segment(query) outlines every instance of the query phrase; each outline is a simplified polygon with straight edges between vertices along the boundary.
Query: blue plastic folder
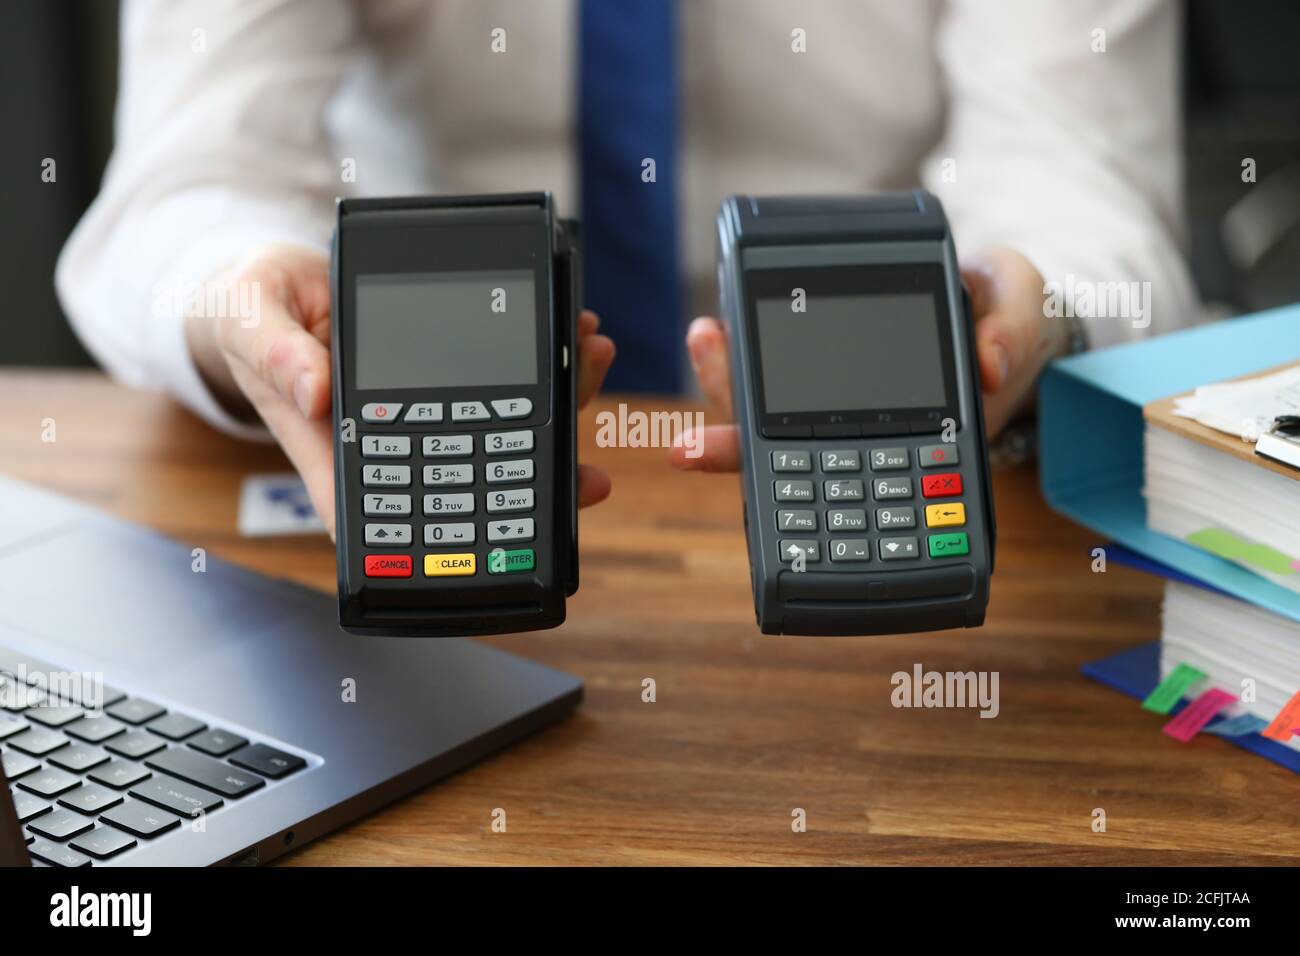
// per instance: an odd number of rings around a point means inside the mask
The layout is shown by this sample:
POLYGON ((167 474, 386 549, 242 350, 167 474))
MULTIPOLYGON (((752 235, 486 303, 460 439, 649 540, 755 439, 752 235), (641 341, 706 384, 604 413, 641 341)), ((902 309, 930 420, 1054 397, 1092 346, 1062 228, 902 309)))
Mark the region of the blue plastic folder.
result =
POLYGON ((1198 386, 1241 376, 1300 358, 1300 304, 1058 360, 1045 371, 1039 386, 1040 483, 1050 506, 1103 535, 1184 574, 1281 615, 1300 621, 1300 595, 1227 561, 1178 540, 1147 529, 1143 494, 1143 406, 1149 402, 1191 390, 1198 386))

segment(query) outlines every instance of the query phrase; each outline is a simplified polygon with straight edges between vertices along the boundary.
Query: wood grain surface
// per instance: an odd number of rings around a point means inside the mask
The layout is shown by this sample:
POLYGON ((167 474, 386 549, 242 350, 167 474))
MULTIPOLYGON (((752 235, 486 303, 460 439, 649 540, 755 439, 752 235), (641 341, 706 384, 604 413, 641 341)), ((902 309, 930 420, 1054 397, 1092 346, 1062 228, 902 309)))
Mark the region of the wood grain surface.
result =
MULTIPOLYGON (((994 480, 1001 544, 987 623, 982 629, 874 638, 773 638, 755 629, 735 476, 673 473, 660 450, 595 448, 593 409, 583 413, 584 460, 606 467, 615 479, 612 499, 581 516, 582 585, 564 628, 489 642, 578 675, 586 682, 586 699, 573 718, 305 848, 286 862, 322 864, 1232 864, 1288 863, 1300 854, 1300 777, 1205 734, 1183 746, 1160 734, 1162 719, 1079 674, 1082 663, 1158 637, 1161 583, 1121 567, 1092 573, 1093 534, 1051 513, 1042 500, 1032 466, 999 472, 994 480), (895 709, 890 676, 918 663, 927 670, 999 672, 1000 714, 984 720, 972 709, 895 709), (491 831, 493 809, 506 809, 507 832, 491 831), (1092 831, 1093 808, 1105 809, 1106 833, 1092 831), (794 809, 806 812, 807 832, 791 832, 794 809), (642 702, 642 680, 656 681, 656 702, 642 702)), ((224 438, 164 397, 121 388, 95 373, 41 373, 0 371, 0 469, 258 570, 333 592, 335 558, 326 538, 241 539, 234 524, 241 478, 288 469, 278 449, 224 438), (57 441, 41 441, 44 419, 54 419, 57 441)))

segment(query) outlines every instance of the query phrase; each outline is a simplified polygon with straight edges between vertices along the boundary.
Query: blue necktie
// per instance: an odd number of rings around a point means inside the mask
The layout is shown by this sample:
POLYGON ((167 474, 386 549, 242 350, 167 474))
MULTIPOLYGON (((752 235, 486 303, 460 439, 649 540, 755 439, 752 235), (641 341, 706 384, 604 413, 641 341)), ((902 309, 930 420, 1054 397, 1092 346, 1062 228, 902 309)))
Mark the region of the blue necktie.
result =
POLYGON ((675 210, 677 109, 674 3, 670 0, 580 0, 579 33, 579 122, 584 285, 585 305, 600 314, 603 329, 615 340, 619 355, 606 382, 612 390, 676 393, 681 388, 681 314, 675 210))

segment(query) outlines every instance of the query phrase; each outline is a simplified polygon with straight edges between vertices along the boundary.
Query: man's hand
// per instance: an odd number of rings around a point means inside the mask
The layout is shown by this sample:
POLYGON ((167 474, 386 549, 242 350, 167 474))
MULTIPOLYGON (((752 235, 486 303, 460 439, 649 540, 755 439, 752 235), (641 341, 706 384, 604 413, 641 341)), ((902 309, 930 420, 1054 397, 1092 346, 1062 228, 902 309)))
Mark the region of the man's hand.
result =
MULTIPOLYGON (((1065 334, 1063 323, 1044 317, 1043 277, 1019 252, 996 247, 969 259, 963 265, 963 278, 971 295, 988 436, 993 437, 1023 408, 1032 402, 1038 374, 1049 360, 1064 352, 1065 334)), ((687 345, 694 371, 716 417, 724 422, 732 422, 731 386, 724 327, 713 317, 696 318, 688 330, 687 345)), ((695 438, 703 452, 696 458, 687 458, 685 441, 670 451, 670 462, 684 470, 731 471, 738 467, 739 441, 734 424, 706 425, 703 435, 695 438)))
MULTIPOLYGON (((333 442, 331 433, 330 300, 327 257, 316 250, 294 246, 274 246, 263 248, 219 280, 231 283, 258 283, 261 314, 247 324, 239 317, 221 318, 190 316, 185 330, 196 365, 220 401, 234 414, 252 420, 255 414, 267 425, 303 479, 315 509, 333 538, 334 522, 333 442)), ((613 341, 598 333, 599 321, 593 312, 582 312, 578 324, 578 387, 580 407, 590 401, 599 389, 614 356, 613 341)), ((579 505, 584 507, 602 501, 610 492, 609 476, 590 466, 579 465, 579 505)))

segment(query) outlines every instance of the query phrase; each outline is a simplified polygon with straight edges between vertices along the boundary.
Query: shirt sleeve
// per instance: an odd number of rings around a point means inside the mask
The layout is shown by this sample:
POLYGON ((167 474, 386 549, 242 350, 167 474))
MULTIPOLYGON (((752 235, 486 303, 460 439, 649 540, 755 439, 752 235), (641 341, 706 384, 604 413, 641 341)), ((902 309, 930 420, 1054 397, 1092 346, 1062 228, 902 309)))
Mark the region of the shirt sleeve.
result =
POLYGON ((347 0, 240 0, 217 4, 186 0, 128 0, 122 11, 120 81, 113 153, 99 194, 65 245, 56 270, 56 289, 72 324, 90 351, 112 375, 134 386, 165 389, 218 428, 247 437, 265 437, 262 426, 233 418, 208 391, 190 354, 183 329, 186 304, 211 291, 204 285, 264 242, 292 242, 325 249, 341 179, 326 133, 325 112, 347 69, 355 41, 354 11, 347 0))
POLYGON ((1181 23, 1176 5, 1168 0, 1073 0, 1069 3, 1011 0, 992 5, 976 0, 950 0, 940 21, 936 51, 947 89, 948 113, 944 138, 927 161, 922 181, 945 203, 960 248, 970 252, 995 243, 1017 249, 1041 271, 1052 307, 1079 313, 1090 347, 1100 347, 1177 329, 1202 320, 1200 305, 1181 247, 1183 232, 1178 49, 1181 23))

